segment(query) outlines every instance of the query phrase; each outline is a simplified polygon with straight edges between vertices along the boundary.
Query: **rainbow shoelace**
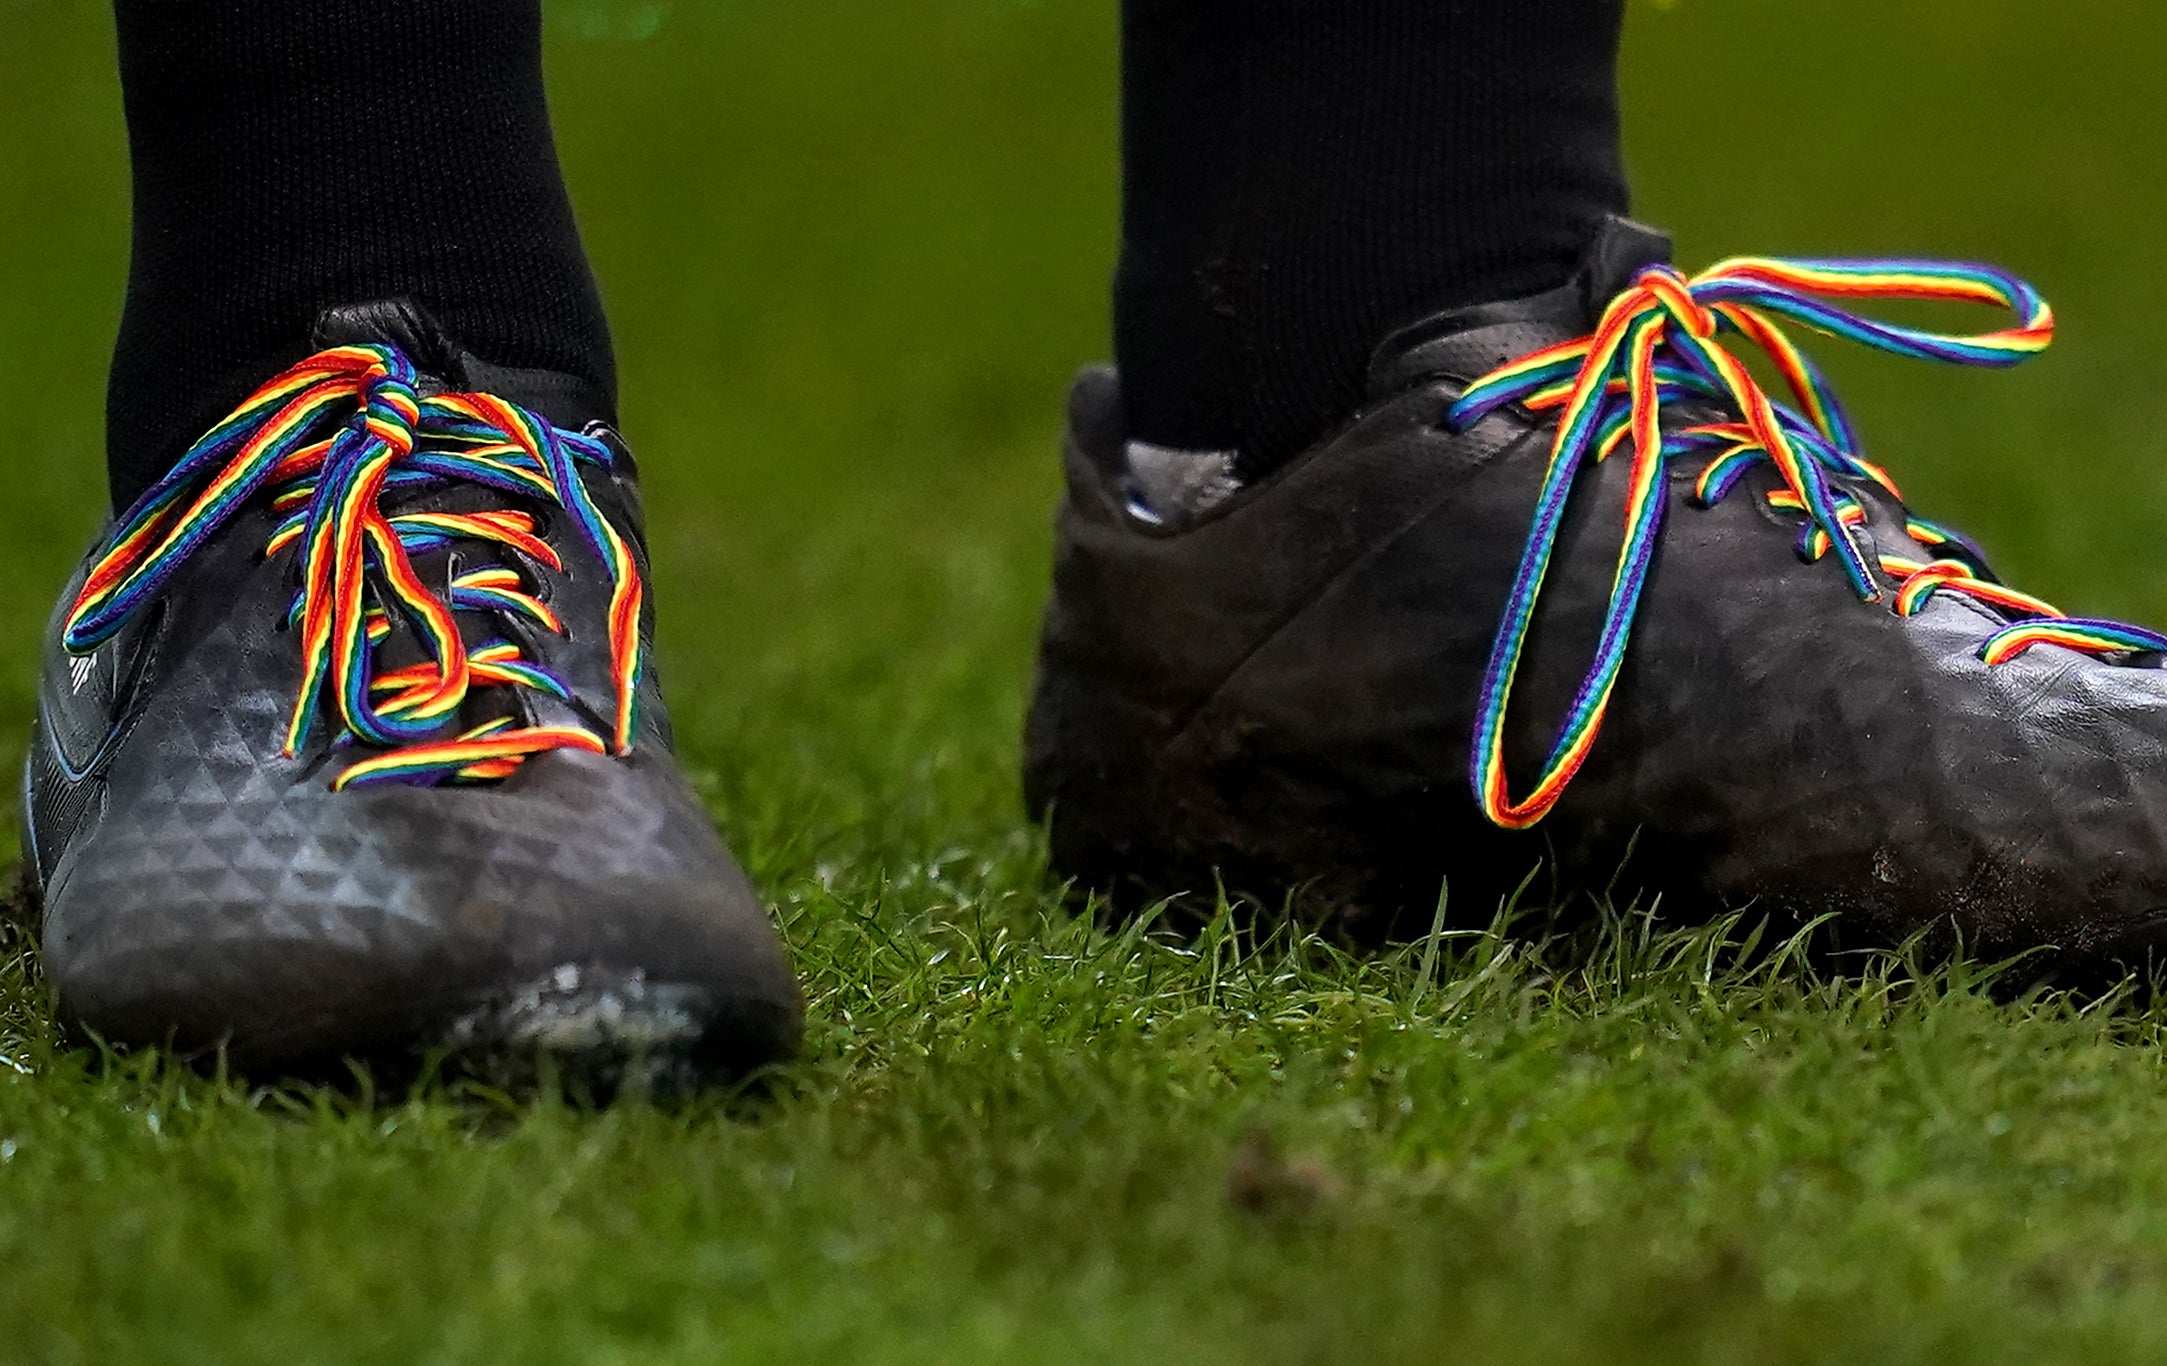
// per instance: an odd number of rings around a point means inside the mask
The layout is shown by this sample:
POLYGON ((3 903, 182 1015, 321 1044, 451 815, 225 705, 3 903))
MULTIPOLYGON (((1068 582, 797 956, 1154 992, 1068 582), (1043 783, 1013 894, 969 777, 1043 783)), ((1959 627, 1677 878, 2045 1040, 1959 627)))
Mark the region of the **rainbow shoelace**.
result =
POLYGON ((336 743, 382 750, 342 768, 334 787, 486 781, 507 777, 527 758, 553 750, 626 753, 637 735, 643 584, 629 544, 595 505, 578 470, 612 466, 613 450, 600 439, 555 428, 528 410, 486 393, 419 395, 417 370, 402 352, 388 345, 352 345, 323 350, 268 382, 203 438, 120 519, 98 556, 64 626, 65 647, 87 653, 154 600, 189 557, 262 492, 281 517, 265 549, 266 558, 297 551, 300 586, 288 615, 302 655, 302 682, 283 741, 283 754, 297 755, 329 698, 343 727, 336 743), (384 512, 383 500, 462 483, 559 507, 611 574, 610 649, 616 694, 613 733, 607 737, 578 726, 522 726, 510 715, 447 737, 444 733, 472 689, 495 686, 532 689, 570 702, 570 686, 507 639, 468 644, 454 616, 459 611, 495 613, 562 635, 563 623, 511 568, 491 565, 454 574, 442 597, 419 578, 412 558, 456 541, 494 543, 558 571, 563 565, 530 513, 517 510, 384 512), (394 612, 422 643, 425 659, 409 667, 378 670, 375 649, 394 629, 394 612))
POLYGON ((1754 466, 1772 465, 1780 482, 1767 496, 1771 507, 1802 516, 1800 552, 1813 561, 1833 554, 1862 601, 1879 603, 1893 589, 1893 611, 1911 616, 1938 592, 1958 593, 1988 604, 2007 622, 1980 647, 1981 659, 1995 665, 2042 644, 2103 656, 2167 650, 2167 636, 2111 621, 2074 618, 1994 580, 1979 552, 1958 534, 1912 518, 1908 551, 1871 550, 1860 530, 1868 511, 1838 480, 1865 481, 1901 499, 1887 472, 1863 458, 1854 430, 1822 374, 1784 332, 1779 319, 1894 354, 2002 369, 2043 351, 2052 339, 2053 311, 2030 285, 1990 267, 1939 262, 1733 258, 1689 279, 1668 265, 1650 266, 1608 305, 1592 335, 1533 352, 1472 383, 1447 412, 1447 426, 1460 431, 1508 404, 1556 417, 1557 429, 1529 537, 1484 675, 1471 758, 1472 783, 1488 819, 1505 828, 1529 828, 1551 809, 1591 751, 1617 680, 1663 522, 1669 461, 1707 455, 1692 497, 1700 507, 1719 502, 1754 466), (1623 536, 1605 620, 1593 658, 1534 786, 1524 798, 1512 797, 1503 761, 1504 733, 1515 678, 1562 521, 1581 468, 1628 446, 1632 457, 1623 536), (1936 333, 1862 317, 1832 300, 1963 301, 2006 308, 2018 321, 2007 329, 1974 335, 1936 333), (1722 339, 1740 336, 1772 360, 1794 403, 1773 400, 1722 339), (1661 421, 1666 404, 1735 415, 1667 433, 1661 421))

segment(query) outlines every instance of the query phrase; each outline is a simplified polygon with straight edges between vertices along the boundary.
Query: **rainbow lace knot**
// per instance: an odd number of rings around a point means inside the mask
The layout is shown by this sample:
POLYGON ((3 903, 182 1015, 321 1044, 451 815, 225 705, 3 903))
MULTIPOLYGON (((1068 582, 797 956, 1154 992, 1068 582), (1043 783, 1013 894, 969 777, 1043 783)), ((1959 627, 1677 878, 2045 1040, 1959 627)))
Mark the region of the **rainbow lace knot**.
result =
POLYGON ((159 595, 184 562, 265 490, 280 519, 265 548, 266 558, 295 550, 301 585, 289 612, 302 656, 302 681, 284 738, 283 754, 297 755, 321 712, 334 706, 343 730, 336 741, 384 750, 344 767, 333 786, 491 780, 506 777, 528 757, 554 750, 628 752, 637 734, 643 585, 630 545, 593 503, 579 467, 611 468, 613 449, 597 437, 557 429, 526 409, 485 393, 420 394, 414 365, 391 345, 353 345, 324 350, 268 382, 201 440, 118 521, 68 615, 62 641, 73 652, 92 650, 159 595), (460 540, 508 547, 555 571, 564 567, 530 513, 513 509, 385 512, 386 495, 412 495, 462 484, 559 507, 611 575, 609 630, 616 713, 609 737, 576 725, 521 725, 509 715, 449 736, 443 733, 476 687, 525 688, 571 702, 570 686, 507 639, 468 644, 454 613, 488 612, 562 635, 563 624, 510 567, 488 566, 453 573, 442 597, 418 576, 412 559, 460 540), (403 621, 421 643, 424 659, 406 668, 379 670, 375 650, 403 621))
POLYGON ((1780 318, 1894 354, 2002 369, 2043 351, 2052 339, 2053 311, 2029 284, 1987 266, 1917 261, 1820 261, 1735 257, 1689 279, 1665 264, 1648 267, 1607 306, 1593 334, 1531 353, 1472 383, 1447 412, 1447 425, 1461 431, 1508 404, 1556 415, 1557 429, 1530 533, 1484 675, 1471 757, 1472 782, 1486 815, 1499 826, 1525 829, 1548 813, 1590 752, 1617 680, 1665 514, 1666 467, 1672 459, 1706 457, 1693 500, 1708 507, 1727 495, 1750 469, 1772 466, 1780 483, 1766 497, 1771 506, 1803 517, 1799 549, 1810 560, 1834 556, 1862 601, 1881 602, 1892 586, 1897 614, 1915 614, 1937 592, 1955 592, 1987 604, 2009 621, 1982 644, 1980 655, 1991 666, 2046 644, 2101 656, 2167 651, 2167 636, 2114 622, 2074 618, 1994 580, 1979 552, 1960 536, 1920 519, 1907 522, 1918 555, 1875 550, 1863 531, 1868 509, 1843 481, 1901 496, 1887 473, 1863 457, 1854 430, 1824 377, 1778 324, 1780 318), (1510 795, 1503 755, 1505 723, 1516 673, 1577 473, 1623 447, 1632 451, 1624 532, 1603 627, 1590 665, 1532 790, 1521 800, 1510 795), (1864 298, 1978 303, 2009 309, 2016 325, 1978 335, 1944 334, 1874 321, 1829 301, 1864 298), (1773 400, 1721 339, 1741 336, 1772 360, 1794 402, 1773 400), (1663 411, 1681 407, 1731 416, 1666 432, 1663 411))

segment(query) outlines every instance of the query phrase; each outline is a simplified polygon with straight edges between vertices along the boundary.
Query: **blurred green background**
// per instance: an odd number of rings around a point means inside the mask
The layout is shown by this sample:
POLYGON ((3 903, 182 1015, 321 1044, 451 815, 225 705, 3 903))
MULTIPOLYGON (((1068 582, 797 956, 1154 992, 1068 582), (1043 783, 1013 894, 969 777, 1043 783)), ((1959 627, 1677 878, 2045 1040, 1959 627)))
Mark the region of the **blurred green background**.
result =
MULTIPOLYGON (((647 469, 666 672, 688 767, 790 932, 814 1010, 810 1057, 762 1124, 621 1108, 603 1115, 233 1091, 59 1049, 12 944, 0 985, 0 1349, 53 1360, 1075 1360, 1349 1360, 1348 1335, 1391 1336, 1413 1361, 1460 1334, 1505 1357, 1704 1360, 2157 1358, 2167 1327, 2167 1111, 2157 1011, 2127 1024, 2000 1010, 1964 993, 1911 1009, 1821 986, 1710 987, 1684 959, 1656 983, 1556 984, 1526 966, 1439 984, 1397 959, 1296 969, 1096 939, 1060 918, 1016 796, 1015 765, 1067 377, 1107 349, 1105 291, 1116 244, 1114 5, 1108 0, 558 0, 551 11, 551 80, 565 165, 617 329, 629 429, 647 469), (1259 1113, 1349 1172, 1352 1194, 1313 1236, 1228 1212, 1228 1148, 1259 1113)), ((1634 0, 1623 71, 1638 213, 1675 231, 1688 267, 1736 252, 1965 255, 2000 262, 2040 284, 2062 317, 2059 345, 2017 372, 1982 375, 1822 349, 1870 443, 1926 515, 1972 531, 2016 581, 2073 609, 2167 623, 2167 447, 2160 426, 2167 9, 2130 0, 1634 0)), ((124 143, 103 0, 0 0, 0 773, 17 763, 44 615, 101 514, 101 393, 128 245, 124 143)))

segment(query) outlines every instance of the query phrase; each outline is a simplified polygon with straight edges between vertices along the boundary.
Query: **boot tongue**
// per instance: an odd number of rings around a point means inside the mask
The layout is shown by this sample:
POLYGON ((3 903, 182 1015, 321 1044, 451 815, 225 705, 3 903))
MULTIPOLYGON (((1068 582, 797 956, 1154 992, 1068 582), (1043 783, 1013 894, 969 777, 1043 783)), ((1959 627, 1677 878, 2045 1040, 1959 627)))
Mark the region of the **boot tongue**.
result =
POLYGON ((1626 218, 1612 215, 1603 221, 1572 279, 1557 289, 1520 299, 1483 304, 1439 313, 1395 331, 1378 349, 1369 370, 1370 396, 1384 399, 1412 384, 1442 376, 1469 382, 1529 352, 1591 333, 1604 307, 1649 265, 1670 262, 1672 245, 1666 234, 1626 218))
POLYGON ((498 396, 535 412, 559 427, 577 432, 596 422, 614 426, 616 418, 610 396, 586 380, 552 371, 496 365, 463 348, 431 313, 411 299, 397 298, 333 306, 319 314, 312 335, 318 349, 345 345, 388 344, 403 351, 425 378, 424 392, 482 392, 498 396))
POLYGON ((402 350, 420 372, 453 387, 465 388, 464 356, 433 317, 410 299, 399 298, 335 306, 324 310, 316 321, 312 339, 319 348, 371 344, 387 344, 402 350))
POLYGON ((1573 282, 1584 291, 1587 309, 1586 321, 1591 328, 1610 300, 1630 286, 1644 269, 1652 265, 1669 265, 1673 258, 1673 243, 1667 233, 1625 217, 1608 216, 1584 257, 1573 282))

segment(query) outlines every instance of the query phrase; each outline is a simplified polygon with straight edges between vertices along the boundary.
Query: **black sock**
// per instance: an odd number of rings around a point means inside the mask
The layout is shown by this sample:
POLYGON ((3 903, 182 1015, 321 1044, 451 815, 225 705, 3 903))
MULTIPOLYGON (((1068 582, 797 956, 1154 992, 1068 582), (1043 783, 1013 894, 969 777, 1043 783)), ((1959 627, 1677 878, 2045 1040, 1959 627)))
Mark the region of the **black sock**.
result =
POLYGON ((107 451, 116 507, 124 507, 207 429, 278 367, 306 356, 314 319, 327 306, 406 296, 429 308, 467 349, 496 364, 563 371, 614 393, 614 365, 605 321, 558 169, 543 89, 539 0, 116 0, 121 70, 134 170, 134 234, 130 279, 109 389, 107 451))
POLYGON ((1257 472, 1300 452, 1358 403, 1369 354, 1391 329, 1443 308, 1537 292, 1564 282, 1602 215, 1626 209, 1615 73, 1623 0, 1125 0, 1123 64, 1124 247, 1115 289, 1115 340, 1133 437, 1165 446, 1239 450, 1244 468, 1257 472))

